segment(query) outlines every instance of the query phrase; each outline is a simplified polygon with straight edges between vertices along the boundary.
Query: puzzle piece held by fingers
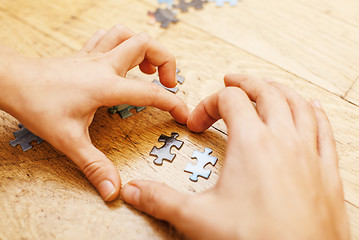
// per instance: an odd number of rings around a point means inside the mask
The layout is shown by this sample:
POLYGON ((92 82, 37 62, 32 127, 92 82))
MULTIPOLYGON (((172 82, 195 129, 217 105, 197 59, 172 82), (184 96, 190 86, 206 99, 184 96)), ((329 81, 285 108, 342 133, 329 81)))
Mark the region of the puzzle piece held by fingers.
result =
POLYGON ((156 156, 157 158, 153 162, 157 165, 161 165, 163 164, 163 160, 168 160, 166 161, 172 162, 176 155, 171 153, 171 148, 173 147, 177 147, 175 148, 180 149, 182 147, 183 143, 184 142, 176 139, 179 135, 178 133, 171 133, 171 137, 161 134, 161 135, 158 140, 160 142, 165 142, 165 143, 161 148, 157 148, 156 146, 153 147, 150 153, 151 156, 156 156))
MULTIPOLYGON (((178 87, 170 88, 166 87, 157 80, 156 79, 152 81, 154 82, 152 83, 158 84, 160 86, 173 93, 177 93, 179 89, 178 87)), ((176 81, 181 84, 183 84, 183 83, 185 79, 186 78, 178 74, 180 71, 180 69, 176 69, 176 81)))
POLYGON ((209 155, 213 152, 210 148, 205 148, 205 152, 201 152, 197 150, 194 151, 191 158, 195 158, 197 159, 197 163, 198 164, 194 165, 190 163, 187 164, 184 170, 186 172, 192 173, 191 177, 190 175, 190 180, 197 182, 198 180, 198 176, 200 176, 206 179, 208 179, 210 175, 211 171, 211 170, 203 168, 209 163, 215 166, 216 162, 217 162, 217 158, 209 155))
POLYGON ((179 89, 178 87, 171 88, 165 87, 162 83, 155 79, 154 81, 153 79, 153 83, 154 83, 173 93, 177 93, 179 89))
POLYGON ((38 145, 39 144, 42 143, 44 140, 31 132, 21 124, 18 125, 19 127, 21 129, 13 133, 16 139, 9 142, 11 146, 16 147, 14 146, 20 145, 20 146, 24 152, 32 148, 32 144, 31 146, 30 143, 36 140, 38 145))
POLYGON ((107 110, 112 114, 118 113, 121 117, 123 119, 125 119, 133 115, 130 111, 130 110, 135 109, 137 113, 145 109, 147 107, 141 107, 125 104, 121 104, 123 105, 117 105, 112 107, 107 110))

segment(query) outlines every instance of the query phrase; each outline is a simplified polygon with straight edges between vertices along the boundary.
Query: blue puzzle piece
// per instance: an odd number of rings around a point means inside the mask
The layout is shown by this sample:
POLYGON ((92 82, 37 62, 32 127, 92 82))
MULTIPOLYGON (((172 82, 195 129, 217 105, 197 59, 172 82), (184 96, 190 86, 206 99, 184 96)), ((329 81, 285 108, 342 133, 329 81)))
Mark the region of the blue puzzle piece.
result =
POLYGON ((190 163, 187 164, 184 170, 186 172, 192 173, 191 177, 190 175, 190 180, 197 182, 198 180, 198 176, 200 176, 206 179, 208 179, 211 172, 211 170, 203 168, 208 164, 211 163, 214 167, 217 161, 217 158, 209 155, 213 152, 210 148, 205 148, 205 152, 201 152, 197 150, 194 151, 191 158, 195 158, 197 159, 197 163, 198 164, 194 165, 190 163))
POLYGON ((166 4, 168 8, 172 8, 173 4, 174 4, 174 0, 159 0, 157 1, 161 4, 165 3, 166 4))
POLYGON ((236 6, 238 4, 238 0, 210 0, 208 1, 215 2, 216 2, 216 6, 220 7, 224 6, 224 3, 227 2, 232 6, 236 6))

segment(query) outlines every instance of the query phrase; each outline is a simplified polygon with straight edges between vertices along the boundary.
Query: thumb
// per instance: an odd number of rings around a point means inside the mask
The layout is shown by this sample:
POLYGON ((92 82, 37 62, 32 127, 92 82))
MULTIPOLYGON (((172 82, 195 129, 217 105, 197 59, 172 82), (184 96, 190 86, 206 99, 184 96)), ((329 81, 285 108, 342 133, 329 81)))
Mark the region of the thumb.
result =
POLYGON ((169 222, 175 226, 181 228, 180 224, 185 222, 186 216, 186 210, 185 206, 190 197, 182 194, 167 186, 167 185, 150 181, 144 181, 136 180, 132 181, 124 186, 121 193, 121 198, 126 202, 132 205, 136 208, 156 218, 161 220, 165 220, 169 222))
POLYGON ((84 140, 80 147, 76 145, 76 151, 69 154, 67 154, 80 169, 97 190, 105 201, 112 201, 116 199, 119 194, 120 190, 121 183, 119 174, 113 163, 100 151, 92 145, 92 143, 86 140, 84 140))

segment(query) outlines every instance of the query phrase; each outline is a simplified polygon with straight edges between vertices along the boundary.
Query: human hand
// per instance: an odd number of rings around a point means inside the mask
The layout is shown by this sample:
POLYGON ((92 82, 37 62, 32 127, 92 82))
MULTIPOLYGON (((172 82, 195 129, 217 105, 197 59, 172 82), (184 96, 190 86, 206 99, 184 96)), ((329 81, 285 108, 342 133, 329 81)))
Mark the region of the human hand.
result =
POLYGON ((121 195, 126 202, 156 218, 168 221, 192 239, 349 239, 348 221, 345 209, 341 180, 338 171, 338 161, 334 139, 330 124, 318 101, 314 101, 310 104, 293 91, 277 83, 239 75, 230 75, 225 77, 226 88, 204 99, 188 117, 188 126, 192 131, 199 132, 204 131, 219 119, 223 118, 228 128, 228 138, 225 162, 221 175, 215 187, 195 196, 183 195, 165 185, 148 181, 133 181, 124 186, 121 195), (257 103, 255 108, 251 101, 257 103))
POLYGON ((109 31, 100 30, 90 39, 82 50, 74 56, 69 57, 46 59, 33 59, 25 58, 14 53, 8 54, 9 68, 7 80, 3 81, 1 85, 9 91, 3 91, 0 108, 6 111, 15 117, 31 131, 46 140, 57 149, 65 154, 80 168, 106 201, 112 201, 117 197, 120 191, 120 178, 118 172, 112 162, 101 152, 92 145, 88 129, 98 108, 102 106, 111 106, 121 104, 128 104, 138 106, 153 106, 165 111, 169 111, 176 121, 183 124, 187 121, 188 111, 186 105, 178 97, 155 84, 126 78, 126 72, 138 65, 143 72, 149 74, 156 72, 157 66, 161 83, 169 88, 176 85, 175 74, 176 66, 174 57, 157 42, 145 34, 135 34, 128 29, 120 25, 116 25, 109 31))

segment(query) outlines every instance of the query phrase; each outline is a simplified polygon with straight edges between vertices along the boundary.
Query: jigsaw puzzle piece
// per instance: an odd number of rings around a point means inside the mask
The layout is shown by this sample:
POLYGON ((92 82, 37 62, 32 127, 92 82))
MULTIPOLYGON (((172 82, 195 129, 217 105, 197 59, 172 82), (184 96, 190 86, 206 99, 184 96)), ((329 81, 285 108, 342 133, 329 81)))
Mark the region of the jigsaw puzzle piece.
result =
POLYGON ((178 83, 183 84, 183 83, 185 79, 186 78, 177 74, 180 72, 180 69, 176 69, 176 79, 178 83))
POLYGON ((153 15, 156 20, 156 21, 161 23, 161 27, 163 28, 167 28, 168 27, 170 23, 177 23, 179 20, 176 18, 176 14, 172 11, 170 9, 166 8, 167 9, 157 9, 154 13, 150 13, 148 14, 153 15))
POLYGON ((174 0, 159 0, 157 1, 161 4, 165 3, 166 4, 168 8, 172 8, 173 4, 174 4, 174 0))
POLYGON ((160 142, 165 142, 165 143, 161 148, 157 148, 156 146, 153 147, 150 153, 151 156, 155 156, 156 158, 153 162, 157 165, 161 165, 163 164, 163 160, 167 160, 170 162, 172 162, 176 155, 171 153, 171 148, 173 147, 177 147, 175 148, 180 149, 182 147, 183 143, 184 142, 176 139, 179 135, 178 133, 171 133, 171 137, 169 137, 163 134, 161 134, 158 140, 160 142))
POLYGON ((206 0, 193 0, 189 1, 185 0, 179 0, 179 3, 173 6, 176 8, 180 9, 182 13, 183 12, 187 12, 189 7, 193 7, 198 10, 199 9, 203 9, 203 4, 209 2, 206 0))
POLYGON ((190 175, 190 180, 197 182, 198 180, 198 176, 200 176, 206 179, 208 179, 210 175, 211 171, 211 170, 203 168, 209 163, 215 166, 216 162, 217 162, 217 158, 209 155, 213 152, 210 148, 205 148, 205 152, 201 152, 197 150, 194 151, 191 158, 195 158, 197 159, 197 163, 198 164, 194 165, 190 163, 187 164, 184 170, 186 172, 192 173, 191 177, 190 175))
MULTIPOLYGON (((173 93, 177 93, 179 89, 178 87, 170 88, 166 87, 157 80, 156 79, 152 82, 160 86, 173 93)), ((178 75, 178 74, 180 71, 180 69, 176 69, 176 81, 181 84, 183 84, 183 83, 185 79, 183 76, 178 75)))
POLYGON ((39 144, 43 142, 44 140, 41 138, 37 136, 24 127, 22 124, 17 125, 19 126, 20 130, 17 131, 13 133, 16 139, 9 142, 11 146, 16 147, 14 146, 20 145, 20 146, 24 152, 32 148, 32 145, 30 145, 31 142, 36 140, 37 144, 39 144))
POLYGON ((137 113, 145 109, 147 107, 141 107, 125 104, 121 104, 123 105, 118 105, 111 107, 108 109, 109 113, 113 114, 117 113, 122 117, 120 118, 125 119, 133 115, 130 111, 130 110, 135 109, 137 113))
POLYGON ((220 7, 224 6, 224 3, 227 2, 232 6, 237 6, 238 2, 238 0, 209 0, 212 2, 216 2, 216 6, 220 7))
POLYGON ((178 87, 170 88, 166 87, 163 85, 157 80, 153 80, 153 84, 154 83, 173 93, 177 93, 179 89, 178 87))

